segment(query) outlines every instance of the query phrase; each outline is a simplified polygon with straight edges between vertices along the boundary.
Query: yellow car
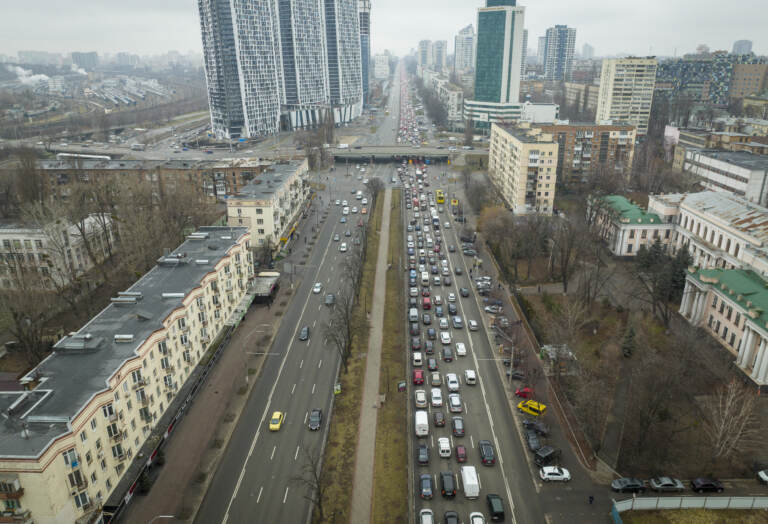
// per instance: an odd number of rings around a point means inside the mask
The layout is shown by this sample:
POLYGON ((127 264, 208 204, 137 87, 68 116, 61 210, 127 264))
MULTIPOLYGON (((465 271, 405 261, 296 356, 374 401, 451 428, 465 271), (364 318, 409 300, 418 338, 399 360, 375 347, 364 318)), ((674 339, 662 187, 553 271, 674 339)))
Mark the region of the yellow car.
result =
POLYGON ((284 420, 284 413, 277 411, 275 411, 270 419, 269 428, 270 431, 280 431, 281 427, 284 420))
POLYGON ((533 400, 524 400, 517 405, 518 409, 521 413, 526 413, 534 416, 538 416, 543 415, 546 411, 546 405, 540 403, 533 400))
POLYGON ((361 211, 361 214, 367 214, 367 208, 363 207, 361 211))

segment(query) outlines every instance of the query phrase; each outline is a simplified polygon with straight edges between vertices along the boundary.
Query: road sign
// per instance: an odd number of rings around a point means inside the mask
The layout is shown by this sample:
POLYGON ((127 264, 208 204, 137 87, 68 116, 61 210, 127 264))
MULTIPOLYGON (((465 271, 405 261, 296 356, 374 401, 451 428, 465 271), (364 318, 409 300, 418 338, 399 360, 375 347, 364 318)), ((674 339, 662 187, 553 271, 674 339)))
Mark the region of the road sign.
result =
POLYGON ((334 386, 334 395, 337 395, 341 393, 341 385, 340 383, 336 383, 334 386))

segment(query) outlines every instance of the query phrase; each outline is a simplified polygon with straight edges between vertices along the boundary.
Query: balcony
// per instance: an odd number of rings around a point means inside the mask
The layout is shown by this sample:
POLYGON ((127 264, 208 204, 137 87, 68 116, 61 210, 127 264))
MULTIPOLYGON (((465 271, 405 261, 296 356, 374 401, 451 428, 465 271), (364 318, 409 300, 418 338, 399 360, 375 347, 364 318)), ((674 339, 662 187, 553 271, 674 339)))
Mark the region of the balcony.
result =
POLYGON ((149 400, 147 396, 143 395, 138 399, 138 403, 143 406, 148 406, 149 402, 149 400))
POLYGON ((142 379, 138 381, 134 383, 133 384, 131 388, 135 390, 145 386, 149 385, 149 381, 146 379, 142 379))
POLYGON ((81 491, 87 488, 88 484, 88 480, 84 478, 80 478, 75 484, 70 487, 74 490, 76 490, 81 491))
POLYGON ((119 432, 109 436, 110 440, 114 442, 120 442, 122 439, 123 441, 123 436, 121 432, 119 432))
POLYGON ((108 418, 110 422, 116 422, 118 418, 117 413, 114 413, 114 412, 110 414, 108 418))
POLYGON ((170 374, 175 372, 175 368, 173 365, 169 365, 162 369, 168 374, 170 374))
POLYGON ((13 500, 21 498, 24 494, 24 488, 18 487, 12 491, 8 491, 0 492, 0 500, 13 500))
POLYGON ((15 511, 3 511, 0 514, 0 523, 4 524, 7 523, 21 524, 33 522, 31 518, 31 512, 28 510, 17 510, 15 511))

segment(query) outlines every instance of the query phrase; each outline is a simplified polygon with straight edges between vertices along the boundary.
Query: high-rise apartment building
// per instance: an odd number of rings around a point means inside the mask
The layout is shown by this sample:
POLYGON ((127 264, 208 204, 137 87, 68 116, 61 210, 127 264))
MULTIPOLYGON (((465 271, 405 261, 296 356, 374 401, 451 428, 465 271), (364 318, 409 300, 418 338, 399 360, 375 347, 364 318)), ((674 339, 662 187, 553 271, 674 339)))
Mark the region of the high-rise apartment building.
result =
POLYGON ((552 215, 556 188, 557 174, 558 144, 552 140, 552 136, 526 124, 522 124, 518 127, 514 127, 492 124, 488 164, 489 177, 498 194, 515 214, 541 213, 547 215, 552 215))
POLYGON ((455 38, 454 71, 459 72, 470 70, 474 68, 475 50, 475 33, 473 25, 470 24, 459 31, 455 38))
POLYGON ((362 82, 358 6, 356 0, 281 0, 274 2, 262 0, 245 4, 236 0, 198 0, 213 135, 221 139, 273 135, 280 130, 315 126, 331 106, 337 122, 346 122, 360 114, 362 107, 362 82))
POLYGON ((747 54, 752 52, 752 41, 748 40, 739 40, 734 42, 732 52, 732 54, 739 55, 747 54))
POLYGON ((374 56, 374 77, 378 80, 384 80, 388 78, 390 73, 389 62, 389 54, 378 54, 374 56))
POLYGON ((537 39, 538 44, 537 47, 537 65, 544 65, 545 56, 546 48, 546 36, 542 36, 537 39))
POLYGON ((371 0, 359 0, 358 6, 360 39, 361 66, 362 70, 362 81, 363 103, 367 103, 369 91, 370 57, 371 53, 370 46, 370 28, 371 0))
POLYGON ((432 42, 428 40, 423 40, 419 42, 417 50, 417 63, 419 67, 426 68, 430 66, 432 58, 432 42))
POLYGON ((431 46, 432 54, 430 66, 435 72, 447 72, 447 41, 443 40, 438 41, 433 41, 431 46))
POLYGON ((657 60, 653 57, 629 57, 625 58, 603 60, 596 116, 596 122, 615 121, 636 125, 638 137, 647 134, 656 76, 657 60))
POLYGON ((528 30, 524 30, 523 33, 522 56, 521 59, 521 71, 520 69, 521 76, 521 80, 525 76, 526 64, 527 57, 528 35, 528 30))
POLYGON ((586 43, 582 46, 582 59, 587 60, 591 60, 594 56, 594 48, 590 44, 586 43))
POLYGON ((558 25, 547 29, 545 39, 545 48, 544 65, 545 67, 544 78, 550 81, 567 81, 571 79, 576 33, 576 28, 569 28, 565 25, 558 25))
POLYGON ((72 62, 79 67, 89 71, 93 71, 98 64, 98 56, 97 52, 74 52, 71 54, 72 62))

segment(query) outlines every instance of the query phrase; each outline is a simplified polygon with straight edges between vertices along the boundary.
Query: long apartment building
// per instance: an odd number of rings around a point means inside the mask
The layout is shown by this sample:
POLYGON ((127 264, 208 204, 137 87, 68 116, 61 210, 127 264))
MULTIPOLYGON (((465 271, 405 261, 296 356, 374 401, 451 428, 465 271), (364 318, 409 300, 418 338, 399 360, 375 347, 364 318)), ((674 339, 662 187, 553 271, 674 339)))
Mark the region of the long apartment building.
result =
POLYGON ((656 76, 657 60, 653 57, 640 58, 636 57, 629 57, 616 59, 603 59, 596 117, 596 122, 606 121, 625 122, 636 126, 638 136, 647 134, 656 76))
POLYGON ((293 229, 300 214, 304 212, 309 192, 309 185, 304 178, 308 170, 306 160, 301 163, 278 164, 263 174, 253 183, 242 188, 239 193, 227 200, 227 223, 231 226, 242 226, 248 228, 254 246, 270 245, 276 247, 286 242, 293 233, 293 229))
POLYGON ((27 286, 54 289, 60 289, 68 286, 106 259, 115 249, 114 234, 112 228, 112 218, 108 215, 93 214, 85 217, 76 224, 62 224, 55 222, 40 224, 9 222, 0 222, 0 288, 8 289, 27 286), (28 278, 30 270, 35 272, 33 278, 28 278))
MULTIPOLYGON (((189 184, 212 197, 222 198, 236 193, 271 165, 272 161, 244 159, 236 159, 216 161, 181 160, 107 160, 93 159, 41 160, 36 162, 36 169, 44 175, 46 193, 52 197, 66 196, 75 183, 118 178, 122 180, 131 179, 137 182, 149 182, 159 184, 189 184)), ((13 171, 6 171, 9 176, 13 171)))
POLYGON ((538 128, 531 128, 529 124, 522 124, 518 127, 507 127, 494 124, 491 131, 488 166, 489 177, 500 198, 515 214, 524 214, 539 213, 549 215, 553 214, 557 177, 558 145, 553 139, 551 134, 544 133, 538 128))
POLYGON ((726 192, 742 197, 751 202, 764 206, 768 205, 768 156, 760 155, 755 155, 745 151, 729 151, 705 149, 704 150, 688 149, 685 153, 683 170, 699 177, 701 185, 709 190, 726 192))
POLYGON ((745 151, 757 155, 768 155, 768 137, 762 136, 755 136, 735 130, 723 131, 715 131, 703 129, 677 128, 668 125, 665 131, 665 136, 671 136, 674 144, 673 163, 673 168, 682 171, 685 163, 686 153, 690 150, 713 149, 720 149, 728 151, 745 151))
POLYGON ((538 126, 545 133, 551 134, 558 145, 557 178, 562 183, 581 183, 601 169, 615 176, 629 177, 633 163, 636 134, 635 126, 627 124, 601 124, 569 122, 556 122, 550 125, 544 124, 538 126))
MULTIPOLYGON (((362 114, 363 86, 361 49, 365 43, 361 38, 361 19, 357 0, 281 0, 274 2, 243 3, 232 0, 198 0, 206 76, 213 134, 218 138, 259 137, 274 134, 281 130, 316 126, 325 117, 327 110, 332 108, 336 122, 346 122, 362 114)), ((366 56, 366 73, 370 57, 366 56)))
POLYGON ((145 465, 149 458, 138 454, 163 417, 188 391, 187 380, 244 297, 252 271, 249 231, 241 227, 203 227, 170 253, 161 257, 157 265, 80 329, 57 342, 50 355, 20 380, 23 389, 13 388, 0 392, 4 421, 0 429, 0 461, 6 522, 50 524, 100 521, 101 514, 119 505, 127 493, 117 488, 135 482, 133 464, 145 465))
POLYGON ((599 89, 599 85, 593 84, 574 82, 564 82, 565 91, 564 95, 566 104, 575 108, 580 112, 592 112, 596 111, 597 107, 599 89))

